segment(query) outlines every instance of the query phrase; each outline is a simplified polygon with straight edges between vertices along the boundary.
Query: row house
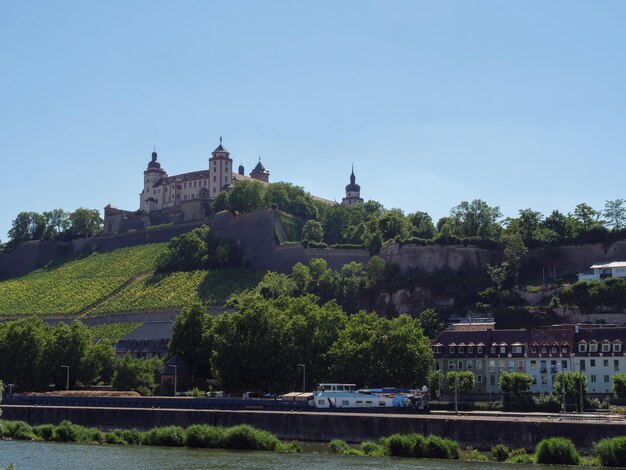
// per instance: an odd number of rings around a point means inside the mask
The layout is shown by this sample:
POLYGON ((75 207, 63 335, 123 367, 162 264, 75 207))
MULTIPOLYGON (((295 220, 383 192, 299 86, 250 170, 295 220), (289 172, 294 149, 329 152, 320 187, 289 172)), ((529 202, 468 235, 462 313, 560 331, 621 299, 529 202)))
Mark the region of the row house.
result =
POLYGON ((552 328, 545 330, 528 330, 444 331, 431 343, 436 369, 445 375, 449 371, 472 371, 476 377, 473 393, 482 394, 500 394, 498 383, 501 373, 505 371, 529 373, 535 379, 531 392, 538 393, 551 392, 557 373, 572 370, 572 349, 574 330, 569 328, 552 328))
POLYGON ((524 372, 532 376, 534 380, 531 393, 552 393, 557 373, 573 371, 586 373, 589 394, 611 394, 612 375, 626 371, 626 360, 623 344, 626 339, 626 328, 594 325, 556 325, 546 329, 471 331, 444 331, 431 343, 436 369, 442 372, 465 370, 473 372, 476 376, 474 393, 499 394, 499 376, 504 371, 524 372))

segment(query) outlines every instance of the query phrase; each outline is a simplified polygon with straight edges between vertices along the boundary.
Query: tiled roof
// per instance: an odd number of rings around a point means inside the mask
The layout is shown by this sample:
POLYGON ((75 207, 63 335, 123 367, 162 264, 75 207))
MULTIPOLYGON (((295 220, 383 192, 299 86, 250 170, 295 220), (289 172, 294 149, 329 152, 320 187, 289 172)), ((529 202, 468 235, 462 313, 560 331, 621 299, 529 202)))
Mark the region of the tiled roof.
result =
POLYGON ((180 174, 159 179, 154 186, 163 186, 175 183, 188 181, 192 180, 209 179, 209 170, 202 170, 198 171, 180 174))

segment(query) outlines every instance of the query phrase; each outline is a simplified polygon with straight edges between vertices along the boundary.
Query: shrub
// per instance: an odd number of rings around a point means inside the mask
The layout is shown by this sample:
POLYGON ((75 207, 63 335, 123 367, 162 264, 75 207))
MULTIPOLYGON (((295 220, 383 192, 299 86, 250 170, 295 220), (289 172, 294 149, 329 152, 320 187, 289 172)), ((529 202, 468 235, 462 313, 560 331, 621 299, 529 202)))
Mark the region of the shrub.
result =
POLYGON ((338 439, 334 439, 330 441, 329 445, 330 449, 333 453, 342 455, 350 453, 349 452, 350 448, 346 442, 342 440, 338 439))
POLYGON ((180 447, 185 445, 185 439, 186 435, 184 430, 178 426, 165 426, 151 429, 147 434, 147 440, 151 445, 162 446, 171 446, 180 447))
POLYGON ((360 450, 366 455, 375 456, 379 456, 383 455, 384 451, 383 446, 371 441, 366 441, 361 443, 360 450))
POLYGON ((238 425, 226 430, 224 437, 224 443, 226 448, 244 450, 252 450, 273 451, 279 446, 280 442, 274 435, 266 431, 256 429, 248 425, 238 425))
POLYGON ((101 431, 97 429, 89 428, 91 429, 87 429, 87 442, 96 443, 104 443, 104 433, 101 431))
POLYGON ((622 467, 626 466, 626 436, 621 436, 619 437, 603 439, 594 444, 594 453, 598 458, 601 465, 605 467, 622 467))
POLYGON ((62 442, 82 442, 88 440, 87 432, 86 428, 72 423, 68 421, 64 420, 55 428, 55 440, 62 442))
POLYGON ((37 437, 45 441, 54 441, 56 438, 55 434, 56 426, 49 424, 45 424, 43 425, 37 426, 33 428, 33 431, 37 437))
POLYGON ((489 460, 486 455, 482 454, 481 452, 476 449, 469 448, 469 452, 467 458, 468 461, 486 462, 489 461, 489 460))
POLYGON ((0 438, 2 438, 8 435, 8 430, 5 423, 4 422, 0 422, 0 438))
POLYGON ((568 439, 561 437, 554 437, 540 441, 536 448, 536 457, 537 463, 560 465, 578 465, 580 462, 580 457, 573 443, 568 439))
POLYGON ((491 448, 491 453, 492 455, 497 461, 502 462, 506 461, 509 457, 510 453, 510 451, 508 447, 503 445, 504 444, 499 444, 491 448))
POLYGON ((5 423, 7 430, 5 436, 17 440, 35 440, 38 438, 33 431, 32 427, 23 421, 9 421, 5 423))
POLYGON ((449 439, 444 439, 438 436, 431 435, 426 439, 427 457, 431 458, 446 459, 459 459, 459 448, 457 443, 449 439))
POLYGON ((111 432, 106 432, 103 437, 104 437, 104 442, 108 444, 117 444, 122 445, 126 444, 126 443, 119 433, 113 431, 111 432))
POLYGON ((302 449, 300 443, 296 441, 291 441, 287 442, 280 442, 278 446, 275 450, 278 452, 283 453, 301 453, 302 449))
POLYGON ((145 433, 142 432, 135 429, 125 429, 120 432, 120 436, 127 444, 132 445, 142 445, 145 441, 145 433))
POLYGON ((513 455, 509 457, 506 462, 511 463, 531 464, 534 463, 533 457, 532 456, 525 453, 521 453, 519 454, 513 455))
POLYGON ((224 428, 205 425, 191 425, 187 430, 187 446, 191 447, 206 448, 218 448, 222 447, 224 439, 224 428))
POLYGON ((426 439, 420 434, 413 433, 411 434, 394 434, 386 438, 383 443, 387 455, 399 457, 415 457, 419 458, 428 456, 426 444, 426 439))

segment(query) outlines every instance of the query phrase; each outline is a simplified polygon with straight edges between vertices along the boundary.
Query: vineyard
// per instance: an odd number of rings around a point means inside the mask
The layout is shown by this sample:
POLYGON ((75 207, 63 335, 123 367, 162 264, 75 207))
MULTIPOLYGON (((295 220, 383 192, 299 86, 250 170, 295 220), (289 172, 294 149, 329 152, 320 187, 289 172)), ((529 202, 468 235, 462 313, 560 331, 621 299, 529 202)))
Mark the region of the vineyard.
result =
POLYGON ((161 310, 182 307, 198 301, 209 306, 222 305, 230 295, 255 286, 262 277, 263 273, 237 268, 205 271, 177 272, 166 274, 148 274, 139 279, 93 309, 90 313, 94 314, 111 313, 125 311, 161 310))
POLYGON ((36 270, 22 277, 0 282, 0 315, 31 315, 76 314, 112 294, 140 273, 153 270, 156 258, 165 249, 165 244, 149 244, 135 247, 124 248, 107 253, 96 253, 61 264, 36 270))
POLYGON ((129 322, 127 323, 114 323, 98 325, 90 328, 90 331, 94 339, 97 339, 102 342, 107 342, 111 344, 114 344, 143 324, 140 322, 129 322))

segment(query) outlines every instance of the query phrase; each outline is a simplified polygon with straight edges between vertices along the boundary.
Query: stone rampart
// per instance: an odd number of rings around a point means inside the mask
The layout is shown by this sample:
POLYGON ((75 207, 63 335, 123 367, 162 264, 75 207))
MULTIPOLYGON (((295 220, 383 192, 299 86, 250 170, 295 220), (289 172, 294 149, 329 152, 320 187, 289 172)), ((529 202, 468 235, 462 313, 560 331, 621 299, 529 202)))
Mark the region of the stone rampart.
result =
POLYGON ((452 245, 416 245, 395 243, 386 245, 381 249, 380 256, 388 263, 397 263, 402 270, 415 269, 429 273, 440 270, 467 271, 481 270, 486 269, 487 263, 492 262, 493 254, 488 250, 470 246, 452 245))

